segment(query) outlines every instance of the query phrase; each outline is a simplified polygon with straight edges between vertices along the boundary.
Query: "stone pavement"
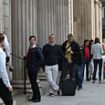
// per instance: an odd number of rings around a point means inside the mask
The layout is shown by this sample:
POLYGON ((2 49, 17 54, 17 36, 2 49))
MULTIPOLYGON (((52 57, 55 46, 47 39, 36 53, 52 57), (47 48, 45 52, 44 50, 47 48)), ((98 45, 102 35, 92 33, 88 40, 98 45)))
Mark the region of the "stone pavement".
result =
POLYGON ((47 95, 42 97, 42 101, 39 103, 31 103, 27 102, 22 105, 105 105, 105 84, 100 84, 96 83, 94 84, 91 82, 85 82, 83 88, 83 90, 77 91, 75 96, 74 97, 68 96, 59 96, 51 97, 47 96, 47 95))
MULTIPOLYGON (((34 103, 26 101, 27 99, 26 97, 28 96, 23 95, 14 97, 14 105, 105 105, 105 83, 103 84, 98 84, 98 82, 94 84, 91 82, 84 82, 83 89, 84 90, 77 91, 75 96, 71 97, 72 96, 60 96, 50 97, 46 95, 42 97, 42 101, 39 103, 34 103), (20 103, 25 103, 23 104, 20 103)), ((0 105, 4 105, 5 104, 1 104, 1 99, 0 101, 0 105)))

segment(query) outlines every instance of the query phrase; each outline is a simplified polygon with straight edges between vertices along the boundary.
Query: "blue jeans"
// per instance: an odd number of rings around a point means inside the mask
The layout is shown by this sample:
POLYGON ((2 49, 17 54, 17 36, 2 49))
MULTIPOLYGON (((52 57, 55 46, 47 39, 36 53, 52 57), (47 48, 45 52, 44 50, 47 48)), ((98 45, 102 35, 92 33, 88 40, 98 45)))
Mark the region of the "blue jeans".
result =
MULTIPOLYGON (((84 59, 83 69, 84 67, 83 72, 85 71, 85 64, 86 66, 86 80, 90 79, 89 78, 89 64, 90 62, 84 59)), ((84 78, 84 72, 83 74, 83 80, 84 78)))
POLYGON ((83 71, 84 67, 82 63, 81 65, 79 65, 77 66, 76 75, 76 85, 81 88, 82 88, 82 86, 84 75, 83 76, 84 72, 84 69, 83 71))

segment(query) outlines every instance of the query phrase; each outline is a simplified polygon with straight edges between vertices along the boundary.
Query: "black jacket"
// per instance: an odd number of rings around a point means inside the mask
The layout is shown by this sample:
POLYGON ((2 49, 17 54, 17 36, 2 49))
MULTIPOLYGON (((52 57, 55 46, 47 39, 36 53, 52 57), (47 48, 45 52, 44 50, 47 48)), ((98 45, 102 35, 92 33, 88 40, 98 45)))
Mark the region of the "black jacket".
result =
POLYGON ((59 64, 59 60, 62 59, 63 55, 63 53, 61 47, 58 45, 51 46, 50 44, 46 44, 43 48, 42 52, 43 52, 44 57, 45 61, 45 65, 49 65, 50 66, 54 65, 59 64))
POLYGON ((38 47, 33 48, 29 49, 26 57, 26 65, 28 70, 38 70, 38 69, 41 65, 42 63, 43 65, 44 59, 44 58, 40 48, 38 47))
MULTIPOLYGON (((73 64, 81 64, 81 53, 79 44, 74 41, 71 43, 71 50, 73 51, 72 58, 71 59, 73 64)), ((62 49, 64 54, 65 54, 67 42, 66 40, 62 45, 62 49)))

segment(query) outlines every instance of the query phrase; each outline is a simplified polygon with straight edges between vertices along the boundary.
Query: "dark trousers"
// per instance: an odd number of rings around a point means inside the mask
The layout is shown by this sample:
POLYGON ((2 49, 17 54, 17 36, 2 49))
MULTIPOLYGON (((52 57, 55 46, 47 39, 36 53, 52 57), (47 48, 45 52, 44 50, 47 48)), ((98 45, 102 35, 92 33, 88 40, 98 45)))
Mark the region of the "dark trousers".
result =
POLYGON ((93 62, 94 62, 94 66, 93 79, 94 81, 96 79, 97 67, 99 64, 99 80, 101 80, 102 70, 102 66, 103 60, 101 59, 94 59, 93 62))
POLYGON ((69 74, 70 75, 70 79, 77 79, 75 78, 76 76, 77 64, 71 64, 66 61, 64 62, 63 63, 63 70, 62 70, 60 79, 59 84, 59 85, 62 90, 62 85, 63 81, 67 78, 65 77, 69 78, 66 76, 69 74))
POLYGON ((5 104, 6 105, 13 105, 13 100, 12 95, 11 91, 10 93, 8 89, 4 84, 3 82, 0 78, 0 96, 3 101, 5 104))
MULTIPOLYGON (((85 64, 86 66, 86 80, 90 79, 89 78, 89 61, 85 60, 84 61, 84 71, 85 69, 85 64)), ((83 76, 84 78, 84 73, 83 76)))
POLYGON ((33 93, 33 97, 31 98, 35 100, 36 99, 42 100, 41 99, 41 97, 38 85, 37 80, 37 78, 38 70, 35 70, 31 71, 33 70, 28 70, 28 74, 31 86, 33 93))
POLYGON ((71 79, 75 79, 76 72, 77 66, 77 64, 73 64, 67 63, 67 71, 70 75, 70 76, 71 79))

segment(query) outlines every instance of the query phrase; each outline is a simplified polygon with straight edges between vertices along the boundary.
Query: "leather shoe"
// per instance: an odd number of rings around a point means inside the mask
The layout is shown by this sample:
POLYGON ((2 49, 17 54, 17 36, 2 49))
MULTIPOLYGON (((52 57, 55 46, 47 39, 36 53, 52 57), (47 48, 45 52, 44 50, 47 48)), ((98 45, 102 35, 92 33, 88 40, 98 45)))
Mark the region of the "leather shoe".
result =
POLYGON ((38 99, 34 99, 31 101, 36 102, 40 102, 42 100, 38 99))

